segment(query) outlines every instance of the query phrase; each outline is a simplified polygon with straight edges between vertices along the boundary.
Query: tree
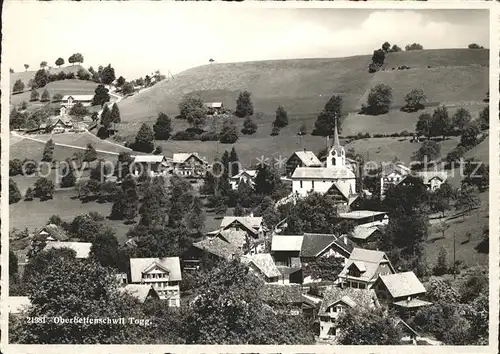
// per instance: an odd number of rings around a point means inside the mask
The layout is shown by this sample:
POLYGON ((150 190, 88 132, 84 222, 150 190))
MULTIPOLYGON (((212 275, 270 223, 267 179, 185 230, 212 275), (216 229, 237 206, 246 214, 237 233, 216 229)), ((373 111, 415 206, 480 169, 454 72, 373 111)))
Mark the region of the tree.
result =
POLYGON ((468 124, 463 130, 460 141, 460 145, 464 146, 465 147, 469 147, 469 148, 477 145, 478 144, 478 140, 477 136, 480 134, 480 130, 476 122, 471 122, 473 123, 468 124))
POLYGON ((279 135, 280 129, 278 126, 273 125, 272 130, 270 135, 272 136, 276 136, 279 135))
POLYGON ((227 262, 223 262, 208 272, 200 280, 191 312, 188 315, 185 321, 186 325, 186 342, 201 344, 279 344, 313 344, 314 336, 308 322, 301 315, 295 316, 288 316, 276 313, 264 305, 263 296, 266 287, 262 281, 249 272, 248 268, 237 259, 227 262))
POLYGON ((35 101, 39 99, 39 94, 36 88, 34 88, 31 90, 30 97, 30 101, 35 101))
POLYGON ((124 218, 129 222, 133 220, 137 216, 139 207, 138 206, 139 197, 137 190, 137 185, 133 177, 129 174, 124 180, 122 184, 122 190, 123 190, 125 206, 124 211, 124 218))
POLYGON ((402 109, 408 112, 415 112, 424 108, 423 102, 427 100, 427 98, 422 89, 414 89, 409 92, 409 93, 405 95, 405 100, 406 104, 404 108, 402 109))
POLYGON ((112 121, 111 117, 111 113, 109 109, 108 105, 105 105, 101 113, 100 120, 100 124, 107 130, 109 130, 111 126, 112 121))
POLYGON ((84 58, 82 54, 80 53, 76 53, 75 52, 74 57, 75 62, 80 64, 84 62, 84 58))
POLYGON ((383 84, 378 84, 371 89, 367 100, 367 104, 364 108, 364 113, 372 115, 378 115, 387 113, 389 111, 392 100, 392 88, 387 85, 383 84))
POLYGON ((390 51, 393 52, 401 52, 402 50, 398 45, 394 44, 391 49, 390 51))
POLYGON ((203 109, 197 109, 190 112, 187 117, 187 120, 191 127, 198 129, 202 128, 205 125, 206 121, 206 111, 203 107, 203 109))
POLYGON ((25 195, 25 199, 23 200, 27 201, 31 201, 33 200, 35 196, 34 197, 34 192, 32 188, 31 187, 27 187, 29 188, 27 189, 25 195))
POLYGON ((194 112, 201 112, 205 113, 206 108, 201 97, 197 95, 188 94, 183 96, 179 104, 179 118, 187 120, 194 112))
POLYGON ((230 144, 234 143, 238 140, 239 136, 235 121, 231 118, 225 118, 223 122, 222 128, 220 134, 220 142, 230 144))
POLYGON ((91 76, 91 75, 88 71, 83 68, 80 68, 77 73, 77 77, 81 80, 90 80, 91 76))
POLYGON ((468 45, 468 49, 484 49, 484 47, 483 46, 479 46, 477 43, 473 43, 468 45))
POLYGON ((40 69, 35 73, 34 82, 37 88, 41 88, 45 86, 49 83, 49 76, 48 72, 44 69, 40 69))
POLYGON ((272 168, 266 165, 260 165, 257 170, 257 174, 255 178, 255 190, 258 195, 268 196, 272 195, 275 190, 279 187, 281 182, 280 177, 278 172, 272 168))
POLYGON ((419 150, 414 153, 413 157, 415 160, 423 162, 426 158, 430 161, 431 161, 439 157, 441 148, 440 144, 434 141, 424 141, 419 150))
POLYGON ((485 190, 489 187, 489 166, 485 164, 480 161, 472 160, 468 160, 465 165, 463 172, 465 176, 461 182, 462 186, 467 185, 476 186, 481 192, 485 190))
POLYGON ((443 247, 442 246, 439 252, 437 260, 437 264, 435 265, 433 270, 433 274, 437 276, 440 276, 448 273, 449 270, 447 258, 447 253, 445 248, 443 247))
POLYGON ((97 158, 97 152, 91 143, 87 144, 86 149, 83 156, 83 161, 87 162, 91 162, 96 160, 97 158))
POLYGON ((451 200, 454 199, 455 191, 447 181, 445 181, 438 190, 431 194, 431 210, 436 211, 442 212, 443 218, 445 215, 445 210, 450 209, 451 205, 451 200))
POLYGON ((105 267, 109 267, 113 268, 118 269, 119 244, 114 232, 111 228, 107 228, 97 234, 92 244, 90 252, 91 258, 95 259, 101 266, 105 267))
POLYGON ((60 102, 62 100, 63 96, 61 93, 55 93, 52 98, 52 102, 60 102))
POLYGON ((402 333, 396 325, 395 318, 384 313, 383 309, 368 309, 355 307, 346 311, 339 316, 337 326, 340 330, 338 342, 343 345, 396 345, 401 343, 402 333))
POLYGON ((19 79, 14 83, 13 87, 13 91, 14 93, 23 92, 25 87, 24 83, 19 79))
POLYGON ((118 77, 116 84, 117 87, 122 87, 125 83, 126 81, 124 77, 123 76, 119 76, 121 77, 118 77))
POLYGON ((78 102, 72 106, 69 112, 69 115, 73 116, 80 120, 82 120, 89 113, 87 109, 81 102, 78 102))
POLYGON ((153 129, 155 134, 155 139, 158 140, 167 140, 170 138, 172 130, 173 130, 171 120, 165 113, 161 112, 158 116, 156 123, 153 125, 153 129))
POLYGON ((112 129, 116 131, 115 124, 120 123, 121 123, 121 117, 119 109, 117 104, 115 103, 114 103, 111 110, 110 115, 110 119, 113 124, 114 128, 112 129))
POLYGON ((25 70, 26 72, 29 67, 29 64, 24 64, 25 70))
POLYGON ((135 151, 139 151, 149 153, 154 150, 154 133, 149 124, 143 123, 140 128, 136 136, 134 141, 133 148, 135 151))
POLYGON ((455 113, 452 118, 452 124, 455 129, 460 132, 463 132, 466 126, 467 126, 471 123, 472 117, 468 110, 465 109, 461 107, 455 113))
POLYGON ((133 84, 129 82, 127 82, 123 84, 122 89, 122 94, 125 96, 133 93, 135 89, 133 84))
POLYGON ((16 203, 22 199, 21 193, 20 192, 15 181, 10 178, 9 179, 9 204, 11 204, 16 203))
POLYGON ((51 100, 49 91, 45 89, 42 94, 40 101, 42 102, 46 102, 51 100))
POLYGON ((206 217, 203 209, 203 205, 199 197, 194 197, 190 211, 187 218, 187 224, 188 228, 197 232, 200 233, 204 226, 205 221, 206 217))
POLYGON ((65 62, 63 58, 59 57, 55 62, 55 66, 56 64, 59 68, 63 65, 64 65, 65 62))
POLYGON ((115 76, 115 72, 114 68, 111 67, 111 64, 110 64, 104 68, 102 72, 101 79, 102 83, 108 85, 112 84, 116 77, 115 76))
POLYGON ((153 227, 161 227, 165 225, 170 205, 169 206, 168 194, 163 181, 159 179, 147 184, 143 193, 142 204, 139 210, 139 213, 141 217, 140 224, 150 228, 153 227))
POLYGON ((341 259, 336 257, 320 257, 311 262, 308 262, 304 270, 304 277, 310 276, 313 279, 327 281, 336 281, 340 272, 342 271, 343 267, 343 263, 341 259))
POLYGON ((385 51, 382 49, 378 49, 374 51, 372 57, 372 62, 375 66, 380 67, 383 65, 385 58, 385 51))
POLYGON ((253 104, 251 100, 251 93, 247 91, 242 91, 244 92, 240 92, 236 102, 236 106, 235 115, 239 117, 244 117, 253 115, 254 110, 253 109, 253 104))
POLYGON ((239 158, 236 151, 234 147, 231 150, 229 158, 229 164, 228 168, 230 173, 230 176, 234 176, 238 174, 239 172, 239 166, 240 166, 239 162, 239 158))
POLYGON ((40 64, 40 68, 43 69, 46 67, 47 67, 48 64, 47 61, 42 61, 40 64))
POLYGON ((489 107, 484 107, 484 109, 480 112, 479 119, 479 126, 481 130, 488 130, 489 128, 489 107))
POLYGON ((110 98, 109 91, 104 85, 100 84, 96 87, 92 103, 92 105, 97 106, 95 105, 101 106, 105 103, 110 101, 110 98))
POLYGON ((468 185, 464 185, 459 189, 455 203, 455 210, 463 210, 463 219, 465 219, 465 212, 469 212, 480 204, 479 194, 477 187, 468 185))
POLYGON ((280 105, 277 109, 276 112, 276 117, 274 123, 273 121, 273 125, 281 128, 287 126, 288 124, 288 117, 287 113, 284 108, 284 107, 280 105))
POLYGON ((76 178, 73 164, 71 160, 67 158, 66 163, 67 164, 62 165, 61 178, 60 187, 65 188, 74 187, 76 182, 76 178))
POLYGON ((425 136, 428 138, 432 137, 431 136, 432 121, 432 117, 430 114, 426 113, 422 113, 419 117, 416 126, 416 132, 418 136, 425 136))
POLYGON ((314 135, 327 136, 332 136, 336 125, 338 130, 339 128, 340 119, 342 112, 342 96, 333 95, 328 101, 325 105, 322 111, 318 116, 315 122, 315 128, 312 134, 314 135))
POLYGON ((407 51, 418 50, 422 50, 424 49, 423 46, 417 43, 413 43, 405 46, 405 50, 407 51))
POLYGON ((53 194, 55 187, 53 182, 44 177, 42 177, 37 180, 34 185, 34 196, 40 198, 41 201, 49 199, 52 199, 53 194))
POLYGON ((244 121, 243 126, 242 133, 246 135, 250 135, 254 134, 257 130, 257 125, 253 120, 251 116, 247 116, 244 121))
POLYGON ((53 154, 55 147, 55 145, 52 139, 51 139, 47 141, 44 147, 44 149, 42 157, 42 161, 48 162, 52 162, 53 160, 53 154))
POLYGON ((386 41, 386 42, 383 43, 381 48, 382 48, 383 51, 387 53, 390 49, 391 47, 390 43, 386 41))
POLYGON ((236 216, 244 216, 245 214, 245 210, 240 203, 237 203, 233 211, 233 215, 236 216))
POLYGON ((223 197, 222 196, 220 197, 215 197, 214 202, 214 211, 216 215, 220 216, 225 215, 225 214, 227 210, 227 205, 226 205, 223 197))
POLYGON ((20 112, 14 107, 13 107, 10 113, 9 118, 9 126, 13 129, 19 129, 25 125, 27 117, 26 114, 24 114, 20 112))
POLYGON ((443 141, 450 130, 451 126, 451 120, 448 114, 447 108, 444 106, 440 106, 434 110, 432 117, 431 126, 431 132, 433 136, 443 135, 443 141))

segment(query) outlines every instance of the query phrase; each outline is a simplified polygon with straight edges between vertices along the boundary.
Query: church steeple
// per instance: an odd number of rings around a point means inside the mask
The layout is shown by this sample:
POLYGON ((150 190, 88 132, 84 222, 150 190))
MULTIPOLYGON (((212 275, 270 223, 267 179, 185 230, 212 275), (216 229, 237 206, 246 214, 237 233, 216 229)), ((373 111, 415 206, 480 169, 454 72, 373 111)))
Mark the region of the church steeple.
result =
POLYGON ((329 151, 327 162, 327 168, 338 167, 345 167, 345 150, 340 144, 337 125, 338 123, 338 117, 335 120, 334 132, 334 136, 333 143, 329 151))

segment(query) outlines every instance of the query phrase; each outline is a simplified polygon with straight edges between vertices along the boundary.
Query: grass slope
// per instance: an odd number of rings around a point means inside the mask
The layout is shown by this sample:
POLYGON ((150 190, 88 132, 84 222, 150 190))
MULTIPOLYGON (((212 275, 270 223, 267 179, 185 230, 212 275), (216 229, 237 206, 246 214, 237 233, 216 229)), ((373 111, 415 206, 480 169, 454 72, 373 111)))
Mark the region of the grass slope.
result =
MULTIPOLYGON (((10 92, 12 92, 13 85, 17 80, 21 80, 25 86, 25 90, 29 90, 28 86, 29 80, 34 79, 35 75, 38 69, 36 70, 25 71, 15 72, 10 74, 10 92)), ((64 66, 60 68, 54 68, 48 69, 49 74, 53 75, 61 72, 62 71, 66 73, 66 74, 71 73, 77 74, 80 69, 88 70, 81 65, 70 65, 68 66, 64 66)))
MULTIPOLYGON (((482 99, 488 89, 488 70, 489 50, 447 49, 443 50, 428 50, 387 54, 385 70, 374 75, 366 72, 371 59, 369 55, 343 58, 280 60, 206 65, 187 70, 177 75, 173 79, 159 83, 148 90, 122 101, 119 106, 124 124, 123 135, 134 134, 143 122, 152 123, 160 111, 175 117, 178 113, 178 103, 183 95, 192 92, 198 93, 207 101, 222 101, 228 107, 234 109, 237 96, 243 90, 251 91, 255 111, 265 113, 265 123, 273 121, 276 108, 280 103, 286 108, 291 120, 307 120, 311 128, 317 115, 331 95, 336 94, 342 95, 344 99, 344 108, 346 112, 355 112, 369 89, 382 80, 386 80, 393 85, 397 103, 411 88, 422 87, 429 90, 429 101, 472 100, 482 99), (409 65, 412 70, 392 71, 391 69, 400 65, 409 65), (432 79, 437 75, 438 79, 432 79)), ((413 129, 413 125, 405 129, 413 129)))

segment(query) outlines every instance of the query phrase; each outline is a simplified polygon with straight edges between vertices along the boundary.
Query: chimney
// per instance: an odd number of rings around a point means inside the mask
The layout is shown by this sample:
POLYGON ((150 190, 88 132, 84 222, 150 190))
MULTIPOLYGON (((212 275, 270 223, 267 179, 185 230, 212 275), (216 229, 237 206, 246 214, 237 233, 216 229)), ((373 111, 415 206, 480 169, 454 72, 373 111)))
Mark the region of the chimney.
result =
POLYGON ((252 212, 249 212, 251 213, 247 216, 251 217, 254 217, 254 213, 252 212))
POLYGON ((306 148, 303 148, 303 151, 306 152, 307 151, 306 148))
POLYGON ((344 234, 342 237, 342 241, 346 244, 347 244, 347 234, 344 234))

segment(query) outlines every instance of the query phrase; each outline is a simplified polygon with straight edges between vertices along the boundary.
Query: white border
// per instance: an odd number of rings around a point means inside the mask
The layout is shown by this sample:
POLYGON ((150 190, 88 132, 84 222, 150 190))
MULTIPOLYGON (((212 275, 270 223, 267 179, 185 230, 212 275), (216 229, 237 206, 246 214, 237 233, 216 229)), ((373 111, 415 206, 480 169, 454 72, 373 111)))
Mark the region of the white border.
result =
MULTIPOLYGON (((498 106, 500 95, 498 91, 499 63, 499 36, 500 9, 495 1, 445 1, 441 0, 422 2, 394 2, 384 1, 350 2, 296 1, 274 2, 268 1, 220 2, 159 2, 143 0, 141 6, 151 6, 156 11, 173 6, 192 6, 197 9, 204 6, 233 8, 236 12, 251 8, 293 8, 384 9, 412 9, 416 10, 435 9, 490 9, 490 172, 490 187, 489 191, 490 219, 490 243, 489 265, 490 287, 490 341, 488 346, 444 346, 440 347, 422 346, 333 346, 325 345, 303 346, 256 346, 248 345, 242 346, 162 345, 7 345, 7 336, 8 308, 5 300, 8 293, 8 172, 9 140, 8 127, 9 105, 9 63, 15 62, 15 53, 2 53, 1 79, 2 97, 2 118, 1 123, 3 140, 1 162, 2 189, 1 193, 2 239, 3 251, 1 255, 2 268, 1 293, 1 334, 2 344, 0 348, 3 353, 59 353, 69 350, 80 353, 109 353, 113 352, 128 353, 239 353, 247 352, 270 353, 335 353, 399 353, 403 352, 427 353, 498 353, 499 293, 499 257, 498 253, 500 220, 498 207, 491 208, 492 202, 500 202, 498 178, 500 172, 498 151, 500 130, 498 106)), ((7 20, 10 2, 31 4, 34 12, 40 6, 52 6, 62 10, 74 6, 98 7, 99 11, 105 11, 118 6, 135 6, 140 1, 132 0, 125 2, 70 2, 66 0, 47 2, 37 2, 25 0, 4 0, 3 23, 7 20)), ((3 38, 11 35, 4 27, 3 38)), ((119 10, 108 12, 119 14, 119 10)))

